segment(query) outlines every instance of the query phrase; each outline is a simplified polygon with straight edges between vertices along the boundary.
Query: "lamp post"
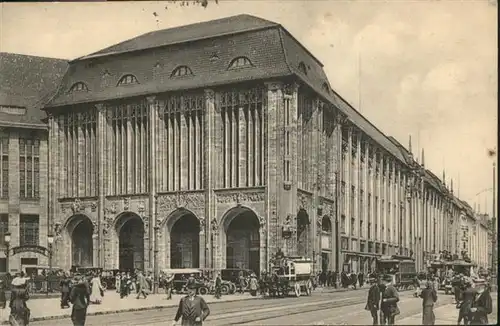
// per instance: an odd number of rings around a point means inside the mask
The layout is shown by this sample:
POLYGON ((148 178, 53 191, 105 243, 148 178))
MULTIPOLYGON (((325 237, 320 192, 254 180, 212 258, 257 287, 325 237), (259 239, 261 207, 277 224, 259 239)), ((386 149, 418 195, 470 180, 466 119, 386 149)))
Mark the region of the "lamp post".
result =
POLYGON ((4 235, 5 250, 6 264, 6 273, 9 273, 9 263, 10 251, 11 233, 7 231, 4 235))
POLYGON ((48 244, 49 264, 49 272, 47 276, 47 296, 50 291, 51 293, 51 285, 50 281, 52 270, 52 248, 54 240, 54 236, 50 233, 49 232, 47 239, 48 244))

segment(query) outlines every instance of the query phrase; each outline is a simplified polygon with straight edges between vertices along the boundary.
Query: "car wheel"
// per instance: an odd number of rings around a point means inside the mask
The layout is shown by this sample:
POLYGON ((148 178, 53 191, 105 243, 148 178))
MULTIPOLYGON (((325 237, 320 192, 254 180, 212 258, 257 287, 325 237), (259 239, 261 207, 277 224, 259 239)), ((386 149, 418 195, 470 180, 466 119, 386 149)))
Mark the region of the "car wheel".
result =
POLYGON ((230 293, 230 289, 228 285, 224 284, 222 285, 221 286, 221 294, 226 295, 228 295, 230 293))
POLYGON ((208 293, 208 289, 205 287, 200 287, 198 290, 199 294, 202 295, 206 295, 208 293))

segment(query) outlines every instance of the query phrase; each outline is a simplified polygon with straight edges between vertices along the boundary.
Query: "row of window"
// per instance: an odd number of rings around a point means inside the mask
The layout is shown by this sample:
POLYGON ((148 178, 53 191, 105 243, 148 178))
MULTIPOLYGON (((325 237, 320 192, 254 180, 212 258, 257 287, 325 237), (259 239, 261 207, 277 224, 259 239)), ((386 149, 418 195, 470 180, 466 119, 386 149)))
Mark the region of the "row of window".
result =
MULTIPOLYGON (((19 194, 20 198, 27 198, 38 199, 40 194, 40 143, 39 139, 21 138, 19 140, 19 156, 18 160, 19 164, 19 180, 20 192, 19 194)), ((1 166, 0 171, 0 198, 8 198, 9 191, 9 140, 8 136, 0 137, 0 162, 1 166)))
MULTIPOLYGON (((228 69, 235 69, 249 67, 253 66, 252 62, 246 57, 241 56, 234 59, 229 63, 228 69)), ((187 66, 183 65, 174 69, 170 77, 174 78, 193 75, 192 70, 187 66)), ((135 76, 130 74, 126 74, 118 81, 117 86, 122 86, 127 85, 138 84, 139 82, 135 76)), ((70 87, 70 93, 76 92, 89 91, 88 87, 85 83, 81 82, 77 82, 70 87)))
MULTIPOLYGON (((38 215, 29 215, 21 214, 19 222, 19 246, 34 245, 40 245, 40 233, 39 231, 40 227, 39 223, 40 223, 38 215)), ((0 245, 3 246, 5 245, 5 235, 9 230, 9 214, 0 214, 0 245)))

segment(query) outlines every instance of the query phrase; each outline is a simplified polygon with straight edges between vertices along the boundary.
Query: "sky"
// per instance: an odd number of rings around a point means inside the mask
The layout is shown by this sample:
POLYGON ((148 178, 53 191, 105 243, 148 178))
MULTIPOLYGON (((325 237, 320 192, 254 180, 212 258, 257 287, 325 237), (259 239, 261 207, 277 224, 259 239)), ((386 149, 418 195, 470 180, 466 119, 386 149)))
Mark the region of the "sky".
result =
POLYGON ((280 23, 322 62, 332 87, 384 133, 393 136, 406 147, 411 134, 413 155, 420 159, 421 148, 425 149, 425 166, 441 178, 445 170, 447 184, 453 179, 454 193, 482 211, 491 213, 492 207, 493 159, 488 156, 488 149, 497 149, 497 54, 497 2, 492 0, 450 1, 401 1, 279 0, 220 0, 218 4, 210 0, 206 9, 198 5, 182 6, 180 2, 46 3, 0 3, 0 51, 42 56, 73 59, 147 32, 245 13, 280 23))

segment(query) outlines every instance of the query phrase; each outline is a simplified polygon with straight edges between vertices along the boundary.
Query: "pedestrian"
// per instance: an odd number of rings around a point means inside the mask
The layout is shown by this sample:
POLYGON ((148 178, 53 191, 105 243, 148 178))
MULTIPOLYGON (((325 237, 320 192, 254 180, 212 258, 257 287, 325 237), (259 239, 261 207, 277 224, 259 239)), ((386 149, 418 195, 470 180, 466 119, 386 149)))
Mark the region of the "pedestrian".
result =
POLYGON ((488 325, 488 315, 492 313, 492 299, 486 283, 484 279, 475 279, 475 296, 470 310, 471 314, 470 317, 470 321, 472 325, 488 325))
POLYGON ((399 302, 399 296, 398 292, 392 283, 393 279, 391 275, 384 275, 382 279, 382 283, 384 286, 382 293, 381 311, 382 313, 382 323, 385 325, 394 325, 395 320, 395 316, 400 314, 397 302, 399 302))
POLYGON ((258 282, 255 274, 253 272, 250 277, 249 284, 249 289, 250 293, 252 296, 256 296, 257 294, 258 286, 258 282))
POLYGON ((117 273, 115 277, 115 288, 117 293, 120 293, 121 285, 121 274, 119 273, 117 273))
POLYGON ((128 296, 129 292, 129 280, 126 274, 124 273, 123 272, 121 276, 120 287, 120 298, 123 299, 123 298, 128 296))
POLYGON ((148 283, 145 276, 144 275, 141 271, 138 271, 137 276, 137 294, 136 299, 139 299, 142 294, 145 300, 146 299, 149 291, 148 290, 149 288, 148 283))
POLYGON ((4 313, 6 306, 7 298, 6 300, 5 285, 4 280, 0 280, 0 307, 1 311, 0 316, 0 320, 4 321, 4 313))
POLYGON ((370 282, 371 286, 368 292, 367 301, 365 308, 365 310, 370 311, 372 317, 373 325, 378 325, 378 317, 380 306, 381 293, 380 284, 380 280, 373 276, 367 280, 370 282))
POLYGON ((362 288, 364 284, 364 276, 363 272, 360 272, 358 275, 359 287, 362 288))
POLYGON ((220 273, 217 273, 215 281, 215 297, 216 299, 220 299, 221 297, 221 288, 222 282, 221 278, 220 273))
POLYGON ((99 274, 95 273, 90 283, 91 285, 91 291, 90 302, 93 304, 101 304, 104 293, 104 292, 100 279, 99 274))
POLYGON ((433 310, 434 304, 437 300, 437 293, 430 282, 427 282, 426 287, 421 291, 420 296, 422 299, 423 310, 422 317, 422 325, 435 325, 435 316, 433 310))
POLYGON ((17 276, 12 281, 12 285, 10 301, 9 305, 10 311, 9 321, 11 325, 25 326, 29 324, 30 315, 30 311, 26 303, 29 298, 29 292, 27 283, 27 279, 23 277, 17 276))
POLYGON ((171 300, 172 298, 173 282, 174 278, 174 274, 168 273, 165 276, 165 289, 167 297, 167 300, 171 300))
POLYGON ((246 286, 245 282, 245 278, 242 270, 241 272, 240 270, 238 278, 239 289, 239 293, 242 294, 243 294, 246 286))
POLYGON ((178 309, 174 319, 173 326, 182 318, 181 326, 201 326, 204 320, 208 317, 210 313, 210 309, 205 301, 202 297, 196 295, 196 286, 192 285, 187 286, 188 295, 181 299, 179 303, 178 309))
POLYGON ((73 305, 72 308, 71 319, 74 326, 85 326, 88 305, 90 304, 90 294, 87 282, 84 277, 78 276, 75 281, 70 293, 70 300, 73 305))
POLYGON ((464 321, 464 325, 470 325, 470 319, 472 303, 474 300, 475 295, 475 291, 472 287, 471 283, 469 280, 465 282, 465 291, 462 292, 462 297, 458 299, 461 300, 457 303, 457 307, 459 310, 459 314, 458 318, 457 325, 460 325, 462 320, 464 321))
POLYGON ((61 304, 60 302, 61 309, 65 309, 70 307, 69 303, 69 299, 71 282, 66 272, 65 274, 64 272, 62 280, 60 281, 61 297, 61 304))

